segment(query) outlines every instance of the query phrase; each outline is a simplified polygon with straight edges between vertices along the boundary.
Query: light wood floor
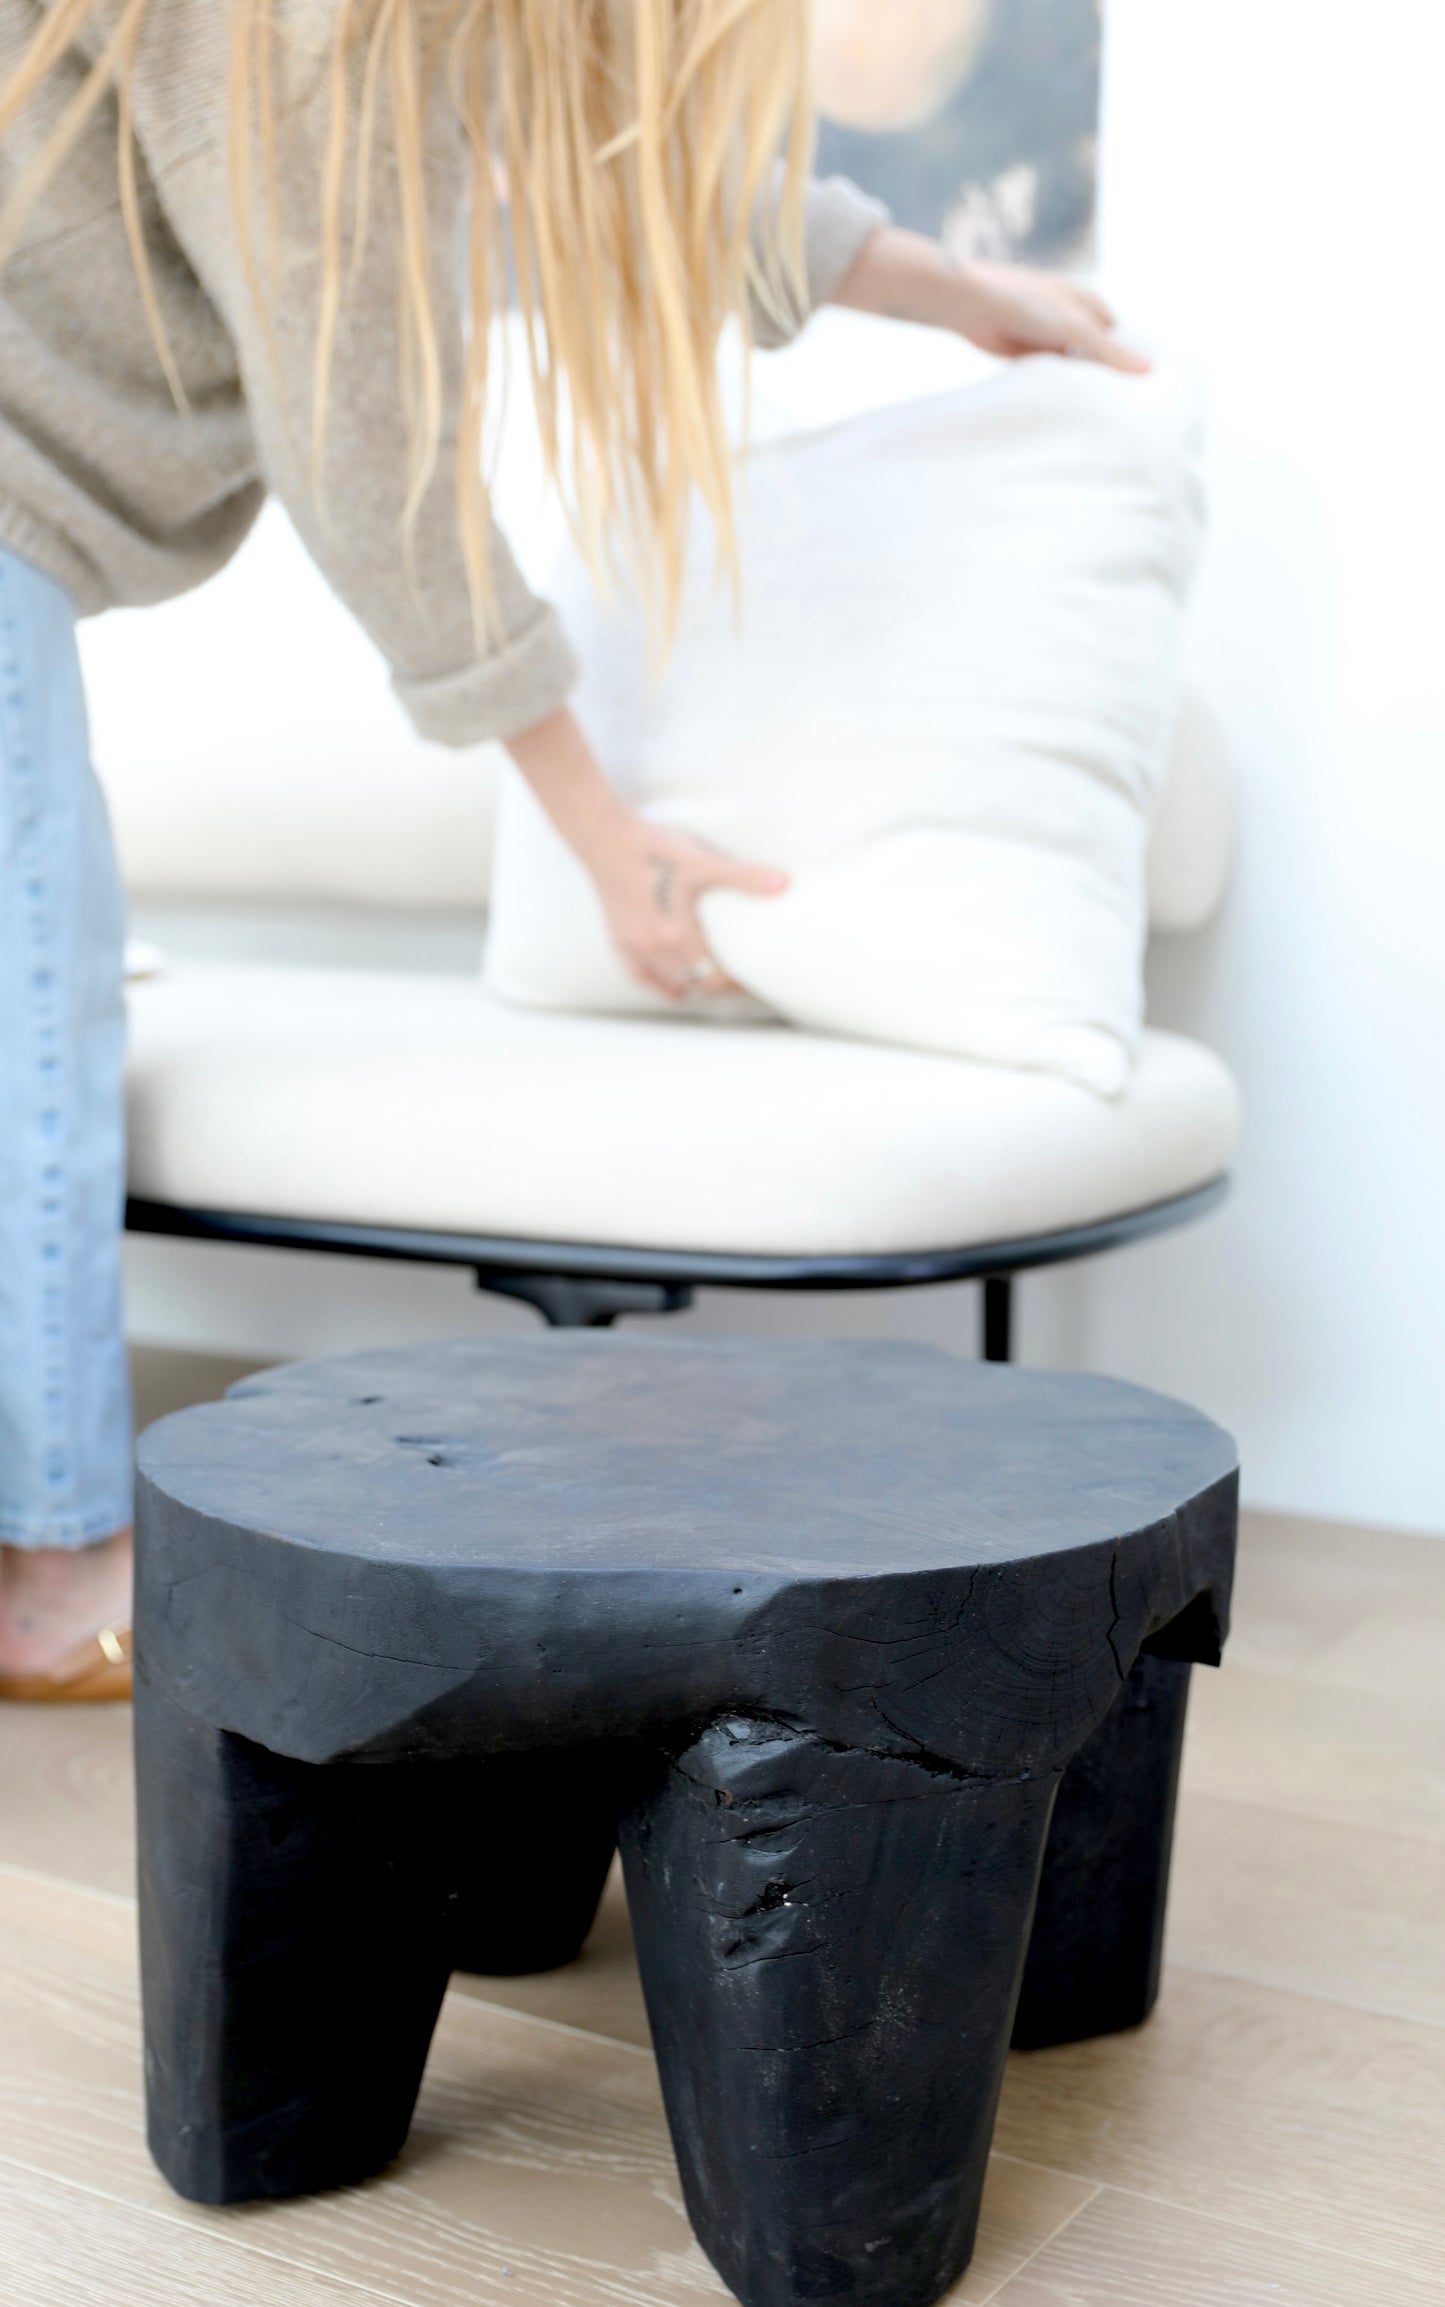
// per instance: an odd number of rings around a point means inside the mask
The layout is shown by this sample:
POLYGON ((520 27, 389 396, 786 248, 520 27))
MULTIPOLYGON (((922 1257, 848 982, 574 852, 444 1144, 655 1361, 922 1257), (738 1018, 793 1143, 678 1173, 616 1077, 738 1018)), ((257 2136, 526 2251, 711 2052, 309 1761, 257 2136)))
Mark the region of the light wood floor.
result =
MULTIPOLYGON (((1223 1673, 1196 1677, 1165 1992, 1155 2021, 1134 2036, 1012 2060, 975 2263, 951 2300, 1014 2307, 1437 2307, 1445 2286, 1445 1543, 1255 1518, 1244 1549, 1236 1635, 1223 1673)), ((692 2242, 679 2202, 621 1905, 614 1894, 583 1962, 541 1982, 461 1986, 447 2001, 410 2147, 386 2177, 356 2192, 285 2206, 209 2214, 174 2200, 150 2167, 142 2138, 133 1931, 131 1818, 125 1712, 0 1708, 0 2297, 19 2307, 357 2307, 378 2300, 420 2307, 503 2300, 533 2307, 675 2307, 728 2297, 692 2242)))

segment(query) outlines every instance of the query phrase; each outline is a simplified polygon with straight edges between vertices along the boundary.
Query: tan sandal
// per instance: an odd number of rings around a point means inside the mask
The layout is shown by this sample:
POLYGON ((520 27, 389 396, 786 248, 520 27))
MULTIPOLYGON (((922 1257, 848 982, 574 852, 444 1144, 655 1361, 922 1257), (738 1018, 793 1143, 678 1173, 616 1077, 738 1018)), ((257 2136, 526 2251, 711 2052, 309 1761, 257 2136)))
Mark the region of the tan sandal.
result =
POLYGON ((41 1674, 0 1676, 0 1701, 35 1703, 92 1703, 130 1700, 132 1693, 132 1636, 129 1629, 119 1630, 107 1627, 88 1639, 50 1669, 41 1674))

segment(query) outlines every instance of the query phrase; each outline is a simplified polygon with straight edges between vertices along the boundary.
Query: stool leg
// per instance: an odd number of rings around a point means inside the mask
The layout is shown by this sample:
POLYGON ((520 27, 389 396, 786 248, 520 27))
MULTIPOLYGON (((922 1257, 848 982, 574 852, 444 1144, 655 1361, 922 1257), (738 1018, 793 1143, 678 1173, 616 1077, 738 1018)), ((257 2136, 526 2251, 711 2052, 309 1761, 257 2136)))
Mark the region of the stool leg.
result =
POLYGON ((922 2307, 940 2296, 969 2260, 1054 1781, 1000 1782, 834 1747, 763 1720, 718 1723, 643 1788, 623 1818, 622 1845, 641 1969, 686 2202, 702 2245, 746 2307, 784 2307, 837 2297, 851 2307, 922 2307))
POLYGON ((453 1967, 475 1974, 505 1976, 544 1972, 576 1959, 591 1930, 616 1846, 617 1793, 606 1757, 584 1751, 534 1754, 446 1766, 453 1786, 447 1812, 453 1837, 461 1837, 450 1871, 458 1893, 452 1952, 453 1967))
POLYGON ((387 2164, 405 2140, 447 1974, 448 1897, 429 1852, 434 1813, 426 1766, 309 1765, 288 1760, 194 1720, 140 1679, 136 1693, 141 1936, 149 2141, 160 2170, 183 2197, 214 2204, 286 2195, 359 2181, 387 2164))
POLYGON ((1146 2020, 1157 1999, 1173 1828, 1190 1668, 1176 1661, 1140 1656, 1107 1717, 1065 1770, 1055 1805, 1013 2038, 1016 2048, 1040 2048, 1127 2029, 1146 2020))

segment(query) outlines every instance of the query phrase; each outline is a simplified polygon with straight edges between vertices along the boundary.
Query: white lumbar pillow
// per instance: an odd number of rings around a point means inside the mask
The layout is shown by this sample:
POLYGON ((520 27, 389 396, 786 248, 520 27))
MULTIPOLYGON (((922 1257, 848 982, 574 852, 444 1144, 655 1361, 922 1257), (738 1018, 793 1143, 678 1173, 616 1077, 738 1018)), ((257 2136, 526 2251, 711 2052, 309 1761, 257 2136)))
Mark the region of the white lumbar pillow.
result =
MULTIPOLYGON (((702 906, 710 946, 757 1011, 813 1028, 1055 1072, 1107 1095, 1123 1087, 1141 1027, 1148 832, 1174 722, 1181 615, 1201 536, 1200 423, 1194 387, 1166 368, 1144 380, 1044 357, 998 370, 977 384, 755 449, 741 474, 743 616, 712 582, 712 538, 696 537, 678 645, 659 680, 651 674, 639 618, 602 605, 574 559, 552 583, 586 668, 577 708, 615 782, 648 815, 794 877, 787 896, 763 900, 716 892, 702 906)), ((637 1012, 667 1007, 625 974, 588 881, 517 778, 503 788, 487 982, 500 997, 538 1006, 637 1012)), ((735 1002, 689 1004, 689 1013, 740 1014, 735 1002)))

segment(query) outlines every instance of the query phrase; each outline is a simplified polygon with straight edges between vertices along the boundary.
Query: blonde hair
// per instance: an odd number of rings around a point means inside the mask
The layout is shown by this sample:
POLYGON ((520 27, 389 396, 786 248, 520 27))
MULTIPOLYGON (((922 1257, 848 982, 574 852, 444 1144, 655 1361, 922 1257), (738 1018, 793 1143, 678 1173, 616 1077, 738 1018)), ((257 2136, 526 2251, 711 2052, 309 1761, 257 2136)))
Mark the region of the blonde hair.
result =
MULTIPOLYGON (((336 340, 352 270, 376 221, 372 166, 379 105, 389 105, 403 289, 399 360, 409 442, 408 524, 434 481, 446 421, 426 177, 428 127, 435 103, 450 105, 470 152, 465 351, 456 468, 458 525, 479 622, 488 614, 489 493, 484 463, 493 321, 512 278, 520 304, 543 453, 594 567, 629 567, 663 625, 676 610, 693 494, 710 509, 724 562, 733 559, 731 454, 717 371, 718 338, 730 318, 748 332, 750 307, 785 313, 801 294, 803 193, 813 148, 807 69, 813 0, 334 0, 329 137, 316 193, 321 289, 310 413, 318 484, 336 340)), ((1 258, 98 106, 116 91, 121 203, 156 352, 179 404, 185 400, 144 253, 130 85, 149 0, 114 0, 114 23, 0 224, 1 258)), ((237 229, 252 293, 263 308, 269 292, 253 234, 258 162, 274 247, 279 123, 274 88, 278 0, 231 0, 230 174, 237 229)), ((0 136, 85 29, 101 0, 53 0, 28 54, 0 94, 0 136)))

